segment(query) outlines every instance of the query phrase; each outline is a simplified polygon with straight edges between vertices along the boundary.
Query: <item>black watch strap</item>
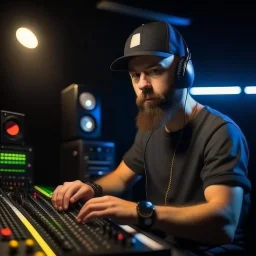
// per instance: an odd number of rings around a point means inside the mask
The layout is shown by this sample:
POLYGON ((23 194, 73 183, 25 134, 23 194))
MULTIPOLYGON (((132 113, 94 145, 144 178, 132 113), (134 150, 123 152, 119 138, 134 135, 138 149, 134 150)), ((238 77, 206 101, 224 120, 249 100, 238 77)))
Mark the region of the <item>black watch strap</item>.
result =
POLYGON ((93 188, 94 192, 94 197, 98 197, 102 196, 102 191, 103 191, 101 186, 98 184, 91 182, 87 182, 84 184, 86 184, 92 188, 93 188))

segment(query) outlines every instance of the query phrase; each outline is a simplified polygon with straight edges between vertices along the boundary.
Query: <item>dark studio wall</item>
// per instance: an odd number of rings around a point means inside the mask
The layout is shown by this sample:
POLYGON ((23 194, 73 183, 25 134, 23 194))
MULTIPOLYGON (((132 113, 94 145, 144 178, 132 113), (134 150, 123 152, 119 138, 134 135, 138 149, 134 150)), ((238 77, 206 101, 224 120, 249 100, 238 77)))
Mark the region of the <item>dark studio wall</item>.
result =
MULTIPOLYGON (((34 146, 35 152, 35 183, 54 185, 58 184, 60 132, 60 91, 72 83, 89 84, 101 89, 102 95, 102 118, 103 130, 101 139, 116 142, 116 165, 121 159, 123 154, 132 143, 136 129, 134 121, 136 113, 135 96, 127 74, 109 72, 109 66, 112 60, 122 54, 123 46, 127 36, 134 28, 147 20, 96 10, 94 1, 89 1, 85 4, 80 1, 73 3, 64 3, 60 6, 47 4, 40 4, 29 1, 10 1, 1 4, 1 30, 2 34, 0 63, 1 69, 0 104, 1 109, 26 113, 26 143, 34 146), (35 51, 27 50, 17 43, 14 32, 21 22, 27 24, 36 30, 39 38, 39 46, 35 51)), ((247 16, 242 14, 243 5, 223 8, 203 6, 203 12, 195 5, 177 5, 174 9, 178 13, 193 17, 193 24, 188 27, 177 27, 184 36, 190 48, 196 72, 195 86, 255 85, 256 79, 254 72, 254 61, 256 54, 254 50, 255 40, 254 26, 252 16, 248 14, 251 8, 247 7, 247 16)), ((252 157, 250 163, 251 170, 256 164, 253 157, 256 153, 254 132, 251 128, 256 118, 254 113, 255 103, 255 96, 238 95, 240 96, 219 96, 209 97, 201 96, 197 98, 201 103, 207 104, 220 110, 234 118, 245 132, 249 142, 252 157)), ((168 6, 162 6, 162 10, 168 10, 168 6)))
MULTIPOLYGON (((89 84, 101 89, 103 106, 102 115, 103 131, 100 139, 104 140, 117 141, 117 159, 121 157, 122 152, 132 135, 130 131, 134 129, 133 118, 132 110, 136 110, 133 105, 124 104, 123 97, 133 97, 133 93, 130 89, 129 84, 121 79, 117 82, 109 70, 109 65, 113 58, 113 54, 117 50, 121 53, 120 41, 121 45, 125 39, 126 34, 122 35, 123 26, 116 24, 116 18, 103 14, 97 14, 94 4, 88 4, 84 10, 78 6, 67 5, 59 10, 52 6, 47 6, 26 1, 9 1, 2 6, 1 29, 3 33, 1 61, 1 88, 0 103, 1 109, 18 112, 26 113, 26 144, 34 146, 35 156, 35 183, 54 185, 58 184, 60 133, 60 94, 61 90, 72 83, 89 84), (18 26, 27 26, 37 32, 39 39, 39 47, 33 51, 24 48, 16 42, 15 33, 18 26), (121 123, 125 127, 121 129, 121 123)), ((120 74, 127 79, 127 75, 120 74)))

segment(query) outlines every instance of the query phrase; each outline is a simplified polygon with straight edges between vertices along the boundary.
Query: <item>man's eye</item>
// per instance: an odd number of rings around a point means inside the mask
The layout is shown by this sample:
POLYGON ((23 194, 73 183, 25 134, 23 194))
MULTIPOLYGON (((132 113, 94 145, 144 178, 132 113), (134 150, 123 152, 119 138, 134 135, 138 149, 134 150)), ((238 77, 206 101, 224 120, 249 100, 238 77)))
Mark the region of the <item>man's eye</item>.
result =
POLYGON ((135 78, 137 78, 141 75, 138 73, 134 73, 130 75, 132 76, 130 77, 135 78))
POLYGON ((151 69, 148 73, 152 75, 157 74, 158 74, 162 71, 160 69, 156 68, 152 69, 151 69))

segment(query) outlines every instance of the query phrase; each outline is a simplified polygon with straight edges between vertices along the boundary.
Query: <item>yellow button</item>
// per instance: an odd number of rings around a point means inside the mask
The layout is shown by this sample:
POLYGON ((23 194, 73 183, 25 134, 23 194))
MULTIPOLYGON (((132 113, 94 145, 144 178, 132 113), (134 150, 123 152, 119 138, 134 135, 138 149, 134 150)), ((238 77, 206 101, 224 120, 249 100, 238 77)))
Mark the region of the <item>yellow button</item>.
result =
POLYGON ((38 252, 35 252, 33 256, 46 256, 46 254, 45 253, 41 251, 36 251, 38 252))
POLYGON ((35 243, 33 239, 26 239, 25 241, 26 251, 30 253, 34 250, 34 247, 35 243))
POLYGON ((9 243, 9 247, 13 249, 17 249, 19 246, 19 242, 16 240, 10 240, 9 243))
POLYGON ((33 247, 35 243, 33 239, 26 239, 25 244, 27 247, 33 247))

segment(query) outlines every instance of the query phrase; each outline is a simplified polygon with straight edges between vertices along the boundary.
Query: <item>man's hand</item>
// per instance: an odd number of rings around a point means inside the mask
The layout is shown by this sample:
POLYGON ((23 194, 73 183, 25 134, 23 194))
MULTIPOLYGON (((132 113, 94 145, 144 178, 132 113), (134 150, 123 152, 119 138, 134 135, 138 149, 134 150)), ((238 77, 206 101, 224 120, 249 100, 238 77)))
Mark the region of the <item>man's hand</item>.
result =
POLYGON ((73 182, 66 182, 62 185, 60 185, 54 190, 51 201, 52 201, 53 206, 58 210, 67 210, 69 206, 70 203, 73 203, 80 199, 84 200, 85 201, 91 199, 94 195, 94 190, 89 186, 85 184, 78 180, 77 180, 73 182))
POLYGON ((82 208, 77 216, 77 221, 79 222, 83 221, 86 222, 90 221, 95 218, 110 218, 114 220, 120 224, 133 224, 137 223, 137 216, 136 203, 128 201, 112 196, 105 196, 101 197, 93 198, 87 201, 82 208))

